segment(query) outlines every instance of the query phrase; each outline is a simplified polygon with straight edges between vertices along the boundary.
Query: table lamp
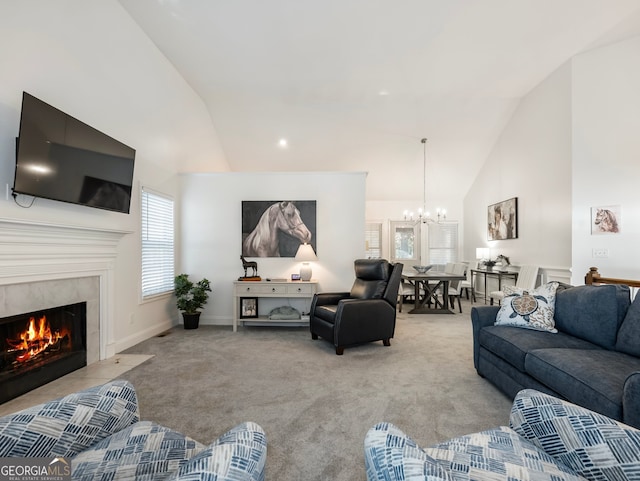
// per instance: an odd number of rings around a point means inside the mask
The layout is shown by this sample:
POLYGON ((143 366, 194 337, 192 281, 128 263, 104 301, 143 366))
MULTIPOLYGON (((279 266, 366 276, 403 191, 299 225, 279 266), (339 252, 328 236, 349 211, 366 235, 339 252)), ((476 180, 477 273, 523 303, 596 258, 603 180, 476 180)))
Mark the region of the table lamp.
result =
POLYGON ((476 259, 479 260, 489 260, 490 258, 490 249, 488 248, 476 248, 476 259))
POLYGON ((313 248, 310 244, 305 243, 300 245, 295 256, 295 260, 303 263, 300 270, 300 276, 302 281, 310 281, 312 274, 312 270, 309 262, 318 260, 313 248))

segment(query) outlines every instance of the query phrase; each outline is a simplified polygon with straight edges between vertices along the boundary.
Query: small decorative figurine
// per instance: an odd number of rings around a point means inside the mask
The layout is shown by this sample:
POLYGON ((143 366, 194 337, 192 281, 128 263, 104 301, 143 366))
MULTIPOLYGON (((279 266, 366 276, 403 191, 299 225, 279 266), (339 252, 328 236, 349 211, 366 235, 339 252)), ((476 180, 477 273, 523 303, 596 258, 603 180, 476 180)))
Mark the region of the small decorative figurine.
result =
POLYGON ((262 279, 257 275, 257 262, 253 261, 247 261, 241 254, 240 258, 242 262, 244 270, 244 277, 240 277, 239 280, 258 280, 262 279), (247 273, 248 268, 253 269, 252 276, 248 276, 247 273))
POLYGON ((507 267, 510 265, 510 261, 509 257, 502 255, 498 255, 496 259, 496 261, 500 261, 502 267, 507 267))

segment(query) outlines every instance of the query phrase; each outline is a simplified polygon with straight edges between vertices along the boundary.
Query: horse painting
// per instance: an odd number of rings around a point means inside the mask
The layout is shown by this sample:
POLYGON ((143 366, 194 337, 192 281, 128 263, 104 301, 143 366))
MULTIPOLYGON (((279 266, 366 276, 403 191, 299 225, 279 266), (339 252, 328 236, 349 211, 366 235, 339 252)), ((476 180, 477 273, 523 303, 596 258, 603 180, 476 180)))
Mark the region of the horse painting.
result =
POLYGON ((594 222, 595 227, 599 233, 619 233, 619 228, 615 213, 608 209, 601 208, 597 208, 595 217, 594 222))
POLYGON ((301 243, 309 243, 312 237, 312 233, 302 220, 299 210, 293 202, 287 201, 273 203, 267 208, 259 219, 255 227, 243 241, 242 255, 249 257, 280 257, 280 231, 296 239, 301 243))

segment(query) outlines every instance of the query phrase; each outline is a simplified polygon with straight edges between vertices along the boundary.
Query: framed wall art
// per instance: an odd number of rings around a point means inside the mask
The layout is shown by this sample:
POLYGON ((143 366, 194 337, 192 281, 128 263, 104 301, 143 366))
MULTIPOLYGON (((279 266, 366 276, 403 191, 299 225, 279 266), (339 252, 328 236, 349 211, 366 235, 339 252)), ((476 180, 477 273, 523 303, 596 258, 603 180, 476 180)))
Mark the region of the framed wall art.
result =
POLYGON ((299 245, 303 243, 309 243, 317 254, 316 237, 316 201, 303 200, 301 201, 242 201, 242 255, 246 257, 295 257, 299 245))
POLYGON ((517 239, 518 235, 518 207, 517 196, 510 199, 494 204, 488 206, 487 213, 487 238, 489 241, 498 240, 517 239))
POLYGON ((619 234, 621 227, 621 205, 613 205, 609 206, 591 207, 591 235, 610 234, 619 234))
POLYGON ((258 317, 258 297, 246 297, 244 298, 240 298, 240 318, 245 319, 258 317))

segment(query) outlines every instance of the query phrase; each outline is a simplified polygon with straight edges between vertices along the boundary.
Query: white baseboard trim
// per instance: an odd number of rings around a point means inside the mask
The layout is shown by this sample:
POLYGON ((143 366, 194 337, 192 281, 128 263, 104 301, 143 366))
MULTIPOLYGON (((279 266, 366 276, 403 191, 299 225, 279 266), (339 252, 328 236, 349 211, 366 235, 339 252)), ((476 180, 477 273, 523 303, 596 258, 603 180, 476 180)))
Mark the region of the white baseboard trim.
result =
POLYGON ((168 319, 154 326, 115 342, 107 348, 113 348, 113 352, 108 357, 112 356, 138 344, 143 341, 155 336, 177 325, 175 321, 170 319, 168 319))
POLYGON ((200 325, 225 325, 232 326, 233 322, 231 317, 221 316, 200 316, 200 325))

